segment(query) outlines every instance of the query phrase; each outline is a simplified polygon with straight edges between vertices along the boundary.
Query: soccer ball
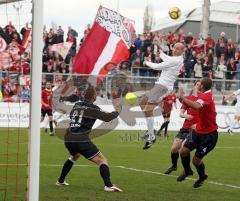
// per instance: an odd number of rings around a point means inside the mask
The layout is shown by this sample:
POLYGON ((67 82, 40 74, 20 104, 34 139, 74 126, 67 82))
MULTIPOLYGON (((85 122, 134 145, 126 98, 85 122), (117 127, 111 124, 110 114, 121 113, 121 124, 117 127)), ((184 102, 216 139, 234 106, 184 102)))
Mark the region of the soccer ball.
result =
POLYGON ((133 93, 132 92, 128 92, 125 96, 125 98, 124 99, 126 104, 132 106, 133 106, 137 105, 138 101, 138 97, 133 93))
POLYGON ((179 18, 181 15, 181 10, 177 7, 172 7, 171 9, 170 7, 169 14, 170 18, 175 20, 179 18))

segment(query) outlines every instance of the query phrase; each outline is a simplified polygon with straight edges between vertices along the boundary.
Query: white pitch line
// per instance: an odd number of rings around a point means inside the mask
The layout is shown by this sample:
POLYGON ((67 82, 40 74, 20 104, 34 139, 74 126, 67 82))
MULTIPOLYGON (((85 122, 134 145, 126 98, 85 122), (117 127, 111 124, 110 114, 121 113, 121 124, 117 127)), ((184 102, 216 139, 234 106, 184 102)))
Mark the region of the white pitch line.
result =
MULTIPOLYGON (((146 173, 158 175, 164 176, 177 178, 176 176, 172 175, 167 175, 163 173, 159 172, 158 172, 147 170, 132 168, 127 167, 123 166, 113 166, 115 165, 109 167, 124 169, 132 171, 146 173)), ((220 186, 230 187, 231 188, 240 189, 240 186, 233 185, 231 184, 227 184, 218 182, 210 181, 206 181, 206 183, 212 184, 220 186)), ((61 166, 63 165, 51 164, 43 164, 40 166, 47 166, 56 167, 61 166)), ((97 166, 87 165, 80 165, 76 164, 73 166, 80 167, 95 167, 97 166)), ((195 181, 196 179, 191 178, 187 178, 185 179, 195 181)))
MULTIPOLYGON (((176 176, 172 175, 168 175, 164 174, 164 173, 141 169, 133 168, 122 166, 112 165, 114 166, 109 166, 113 168, 118 168, 132 171, 136 172, 140 172, 145 173, 159 175, 168 177, 172 177, 177 178, 176 176)), ((206 183, 212 184, 214 185, 227 187, 236 189, 240 189, 240 186, 229 184, 222 183, 213 181, 206 181, 206 183)), ((41 164, 41 166, 46 167, 62 167, 62 165, 58 164, 41 164)), ((89 165, 85 165, 75 164, 74 167, 87 167, 94 168, 98 166, 89 165)), ((196 179, 191 178, 187 178, 185 179, 195 181, 196 179)), ((8 166, 17 166, 16 164, 8 164, 8 166)), ((26 164, 18 164, 18 166, 27 166, 26 164)), ((0 166, 7 166, 7 164, 0 164, 0 166)))

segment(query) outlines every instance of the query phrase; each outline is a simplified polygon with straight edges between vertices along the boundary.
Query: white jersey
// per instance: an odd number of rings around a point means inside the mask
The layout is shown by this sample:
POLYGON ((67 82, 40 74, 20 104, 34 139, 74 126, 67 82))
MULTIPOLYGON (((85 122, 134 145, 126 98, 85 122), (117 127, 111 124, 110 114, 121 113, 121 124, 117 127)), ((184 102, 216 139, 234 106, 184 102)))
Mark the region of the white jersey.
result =
POLYGON ((240 89, 239 89, 233 93, 236 97, 237 99, 236 107, 240 107, 240 89))
POLYGON ((183 65, 183 56, 173 56, 171 57, 167 55, 163 52, 161 50, 160 55, 160 56, 163 61, 164 62, 158 63, 146 62, 146 65, 155 70, 162 70, 161 74, 158 80, 155 84, 159 84, 164 86, 169 90, 167 91, 172 91, 174 86, 174 82, 175 82, 183 65))

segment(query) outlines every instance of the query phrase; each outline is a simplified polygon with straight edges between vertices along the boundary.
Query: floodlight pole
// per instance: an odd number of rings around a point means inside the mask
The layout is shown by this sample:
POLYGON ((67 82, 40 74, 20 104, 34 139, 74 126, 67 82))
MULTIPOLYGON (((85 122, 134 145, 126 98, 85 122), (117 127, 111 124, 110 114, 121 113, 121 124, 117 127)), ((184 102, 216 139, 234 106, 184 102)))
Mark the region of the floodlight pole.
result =
POLYGON ((33 24, 32 25, 32 54, 31 77, 31 93, 30 116, 30 147, 29 154, 30 152, 29 161, 30 159, 29 166, 29 180, 28 189, 29 187, 28 196, 28 201, 39 201, 39 181, 40 159, 40 120, 41 98, 41 91, 42 69, 42 60, 43 38, 43 0, 32 0, 32 11, 33 9, 32 20, 33 24))
POLYGON ((240 10, 238 10, 237 13, 237 17, 236 30, 236 43, 238 43, 239 39, 239 28, 240 14, 240 10))

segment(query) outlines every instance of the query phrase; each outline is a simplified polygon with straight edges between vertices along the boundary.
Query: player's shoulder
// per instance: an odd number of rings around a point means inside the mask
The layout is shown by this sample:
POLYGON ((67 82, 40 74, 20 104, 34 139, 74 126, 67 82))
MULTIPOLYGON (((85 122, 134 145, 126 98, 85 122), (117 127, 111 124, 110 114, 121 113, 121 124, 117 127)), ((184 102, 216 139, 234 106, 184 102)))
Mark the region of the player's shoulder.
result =
POLYGON ((198 101, 199 99, 202 100, 206 101, 210 103, 210 102, 214 102, 214 100, 213 93, 211 91, 207 91, 207 92, 202 93, 198 95, 198 101))
POLYGON ((76 105, 74 106, 81 107, 84 109, 88 109, 87 108, 91 109, 91 108, 95 109, 99 109, 100 108, 96 105, 90 102, 84 101, 80 101, 74 104, 76 105))
POLYGON ((198 99, 199 96, 189 95, 185 97, 189 100, 190 100, 194 101, 198 99))

